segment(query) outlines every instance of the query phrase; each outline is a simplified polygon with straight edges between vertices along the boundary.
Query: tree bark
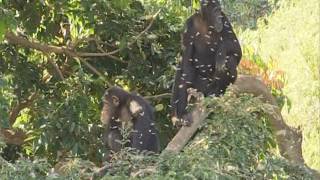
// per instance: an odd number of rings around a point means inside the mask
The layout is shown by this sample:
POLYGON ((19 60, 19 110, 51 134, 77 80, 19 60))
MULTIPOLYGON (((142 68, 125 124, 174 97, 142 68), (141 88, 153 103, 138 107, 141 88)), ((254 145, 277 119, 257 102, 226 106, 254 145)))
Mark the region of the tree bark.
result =
MULTIPOLYGON (((298 132, 286 125, 284 121, 275 99, 270 92, 266 85, 260 80, 253 76, 245 75, 240 75, 234 84, 230 86, 230 90, 237 94, 245 93, 252 94, 257 97, 261 97, 262 101, 271 105, 270 108, 266 112, 269 118, 272 130, 274 131, 281 155, 286 158, 293 163, 298 164, 304 165, 304 160, 302 154, 301 141, 302 143, 302 136, 300 132, 298 132)), ((179 153, 184 147, 200 126, 203 121, 204 121, 208 114, 198 98, 198 101, 195 109, 191 113, 191 115, 193 122, 190 126, 183 126, 178 132, 173 139, 169 142, 167 146, 162 152, 162 154, 169 152, 170 153, 179 153)), ((95 173, 94 172, 95 178, 103 177, 109 166, 105 166, 95 173)), ((307 166, 305 166, 314 176, 316 179, 320 177, 318 172, 312 169, 307 166)))
POLYGON ((236 82, 231 86, 231 90, 237 94, 245 93, 249 93, 255 96, 259 96, 265 103, 269 103, 271 106, 266 112, 268 116, 270 121, 271 127, 275 135, 279 148, 281 155, 290 161, 295 163, 304 164, 304 160, 302 154, 302 134, 294 129, 289 127, 284 121, 279 108, 275 99, 270 92, 270 91, 264 83, 253 76, 246 75, 242 75, 238 77, 236 82))
POLYGON ((192 123, 190 126, 182 126, 178 132, 174 137, 168 144, 167 146, 163 151, 163 153, 169 152, 172 153, 177 153, 181 151, 200 126, 203 121, 205 120, 208 115, 205 108, 201 103, 201 101, 199 102, 197 102, 197 104, 195 108, 191 113, 192 123))
MULTIPOLYGON (((240 75, 234 84, 230 86, 231 91, 237 94, 246 93, 261 97, 262 101, 271 105, 270 108, 266 112, 269 118, 272 130, 274 131, 281 155, 286 158, 290 161, 295 163, 304 164, 304 160, 302 154, 302 150, 301 146, 302 142, 302 137, 301 133, 296 131, 288 126, 284 121, 275 99, 270 92, 270 91, 264 83, 253 76, 245 75, 240 75)), ((172 140, 167 146, 164 151, 169 151, 175 153, 180 152, 190 139, 199 127, 208 114, 206 113, 204 108, 199 104, 192 113, 193 124, 189 127, 185 126, 180 129, 176 135, 172 140)))

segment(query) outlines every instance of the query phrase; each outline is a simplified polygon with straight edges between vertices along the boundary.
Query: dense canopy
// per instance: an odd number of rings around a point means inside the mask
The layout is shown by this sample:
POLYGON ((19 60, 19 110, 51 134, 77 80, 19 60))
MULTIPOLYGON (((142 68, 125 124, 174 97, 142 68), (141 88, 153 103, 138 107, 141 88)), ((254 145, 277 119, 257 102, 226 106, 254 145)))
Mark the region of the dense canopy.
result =
MULTIPOLYGON (((181 58, 181 37, 186 19, 199 9, 199 0, 176 0, 172 1, 158 0, 90 0, 86 1, 72 0, 28 0, 0 0, 0 179, 48 179, 89 177, 96 168, 102 165, 109 151, 102 142, 103 127, 99 119, 102 106, 101 98, 106 88, 117 85, 128 91, 135 91, 148 100, 155 109, 156 125, 160 133, 161 149, 165 148, 177 131, 170 121, 170 101, 176 66, 181 58)), ((320 107, 319 42, 319 3, 315 0, 249 0, 245 1, 231 0, 221 0, 222 9, 232 24, 241 44, 243 56, 238 69, 239 73, 257 76, 265 83, 276 99, 285 121, 291 127, 299 128, 303 136, 302 152, 306 165, 320 172, 320 124, 319 111, 320 107)), ((113 178, 117 179, 145 177, 149 179, 175 179, 250 178, 285 179, 290 177, 295 179, 312 178, 307 166, 289 162, 278 153, 274 132, 266 115, 269 105, 250 95, 241 95, 237 97, 229 90, 226 95, 220 98, 206 98, 205 103, 209 112, 201 127, 181 153, 177 155, 165 154, 149 156, 143 156, 127 148, 114 155, 111 162, 112 167, 105 178, 113 178)))

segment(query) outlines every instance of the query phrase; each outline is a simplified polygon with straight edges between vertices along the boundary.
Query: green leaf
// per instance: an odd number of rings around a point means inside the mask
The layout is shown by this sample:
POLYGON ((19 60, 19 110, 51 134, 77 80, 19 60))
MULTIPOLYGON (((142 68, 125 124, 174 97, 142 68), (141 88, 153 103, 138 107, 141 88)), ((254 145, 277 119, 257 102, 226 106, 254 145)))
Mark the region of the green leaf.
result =
POLYGON ((120 0, 116 1, 112 1, 112 2, 115 7, 115 8, 120 9, 124 9, 128 8, 131 3, 131 0, 120 0))
POLYGON ((75 125, 74 121, 71 125, 71 127, 69 131, 71 134, 74 130, 75 129, 75 125))
POLYGON ((127 47, 127 39, 124 37, 123 37, 120 42, 119 46, 120 50, 122 50, 127 47))
POLYGON ((155 107, 156 111, 158 111, 158 112, 163 110, 164 109, 164 105, 162 104, 157 104, 155 107))
POLYGON ((0 19, 0 42, 3 41, 5 33, 6 33, 7 28, 6 24, 3 19, 0 19))

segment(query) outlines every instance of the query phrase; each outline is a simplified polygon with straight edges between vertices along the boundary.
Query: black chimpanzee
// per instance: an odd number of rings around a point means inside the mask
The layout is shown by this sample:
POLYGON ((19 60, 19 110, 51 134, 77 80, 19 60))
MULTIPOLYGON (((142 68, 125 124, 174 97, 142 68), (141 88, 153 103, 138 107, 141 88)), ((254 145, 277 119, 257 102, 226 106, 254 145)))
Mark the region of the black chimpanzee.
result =
POLYGON ((236 80, 237 74, 237 65, 238 65, 242 55, 240 45, 229 21, 222 11, 218 0, 201 0, 201 7, 200 11, 191 16, 186 22, 186 30, 183 36, 183 46, 184 50, 182 54, 182 61, 178 64, 175 80, 172 103, 173 111, 173 115, 172 119, 174 123, 179 122, 185 125, 189 125, 191 121, 190 117, 188 117, 186 108, 188 103, 187 98, 188 94, 186 89, 193 88, 201 92, 206 96, 212 95, 219 96, 224 93, 228 85, 236 80))
POLYGON ((128 127, 132 130, 128 138, 129 142, 125 146, 131 147, 141 151, 145 150, 154 152, 158 153, 160 150, 160 143, 158 133, 155 126, 153 109, 150 104, 141 97, 133 93, 129 93, 118 87, 114 87, 107 89, 103 97, 103 103, 104 105, 101 114, 101 121, 107 128, 106 132, 107 136, 106 138, 107 144, 111 150, 116 152, 120 150, 123 145, 118 141, 121 141, 123 137, 122 137, 120 129, 124 126, 128 127))

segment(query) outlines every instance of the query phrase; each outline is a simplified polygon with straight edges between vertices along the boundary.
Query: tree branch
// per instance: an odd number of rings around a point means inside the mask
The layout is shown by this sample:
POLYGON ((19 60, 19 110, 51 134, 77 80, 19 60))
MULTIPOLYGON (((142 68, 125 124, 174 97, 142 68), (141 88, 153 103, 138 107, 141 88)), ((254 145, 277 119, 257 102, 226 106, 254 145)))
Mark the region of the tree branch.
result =
POLYGON ((62 81, 64 80, 64 77, 62 72, 58 66, 51 58, 49 54, 47 54, 47 58, 49 62, 54 68, 57 72, 57 73, 62 81))
MULTIPOLYGON (((244 75, 240 75, 234 84, 230 88, 235 94, 248 93, 252 94, 255 96, 260 96, 265 103, 271 104, 270 109, 266 113, 269 117, 270 123, 273 130, 275 134, 277 142, 278 142, 281 155, 291 161, 300 164, 304 164, 304 160, 302 155, 302 151, 301 144, 302 138, 301 133, 299 133, 294 130, 287 125, 286 124, 283 119, 280 111, 274 98, 267 87, 264 83, 253 76, 244 75)), ((197 105, 197 107, 193 110, 192 114, 192 118, 193 122, 190 127, 182 127, 175 136, 165 149, 165 151, 168 151, 176 153, 180 152, 185 145, 196 131, 200 124, 205 119, 207 115, 205 111, 201 105, 197 105)))
MULTIPOLYGON (((72 57, 100 57, 107 56, 113 59, 123 63, 128 63, 120 59, 111 55, 118 53, 122 49, 118 49, 110 52, 97 53, 83 52, 78 52, 74 51, 73 47, 62 47, 50 45, 45 44, 33 41, 29 41, 29 40, 22 37, 16 36, 14 33, 10 32, 5 33, 5 37, 10 44, 13 44, 20 45, 27 48, 35 49, 42 52, 49 53, 61 54, 65 54, 72 57)), ((140 37, 150 29, 154 22, 154 21, 160 12, 160 10, 153 15, 151 20, 148 26, 141 32, 136 36, 132 42, 128 43, 128 47, 134 44, 140 37)), ((75 46, 81 42, 84 40, 78 40, 75 44, 75 46)), ((93 39, 88 39, 91 40, 93 39)))
POLYGON ((94 67, 84 59, 80 57, 78 59, 83 63, 93 72, 97 75, 104 80, 108 87, 112 87, 113 86, 112 83, 106 80, 105 76, 94 67))
POLYGON ((196 98, 196 105, 194 109, 191 113, 191 116, 192 122, 190 126, 182 126, 178 132, 174 137, 168 144, 167 146, 162 153, 168 153, 166 152, 175 153, 179 153, 184 147, 197 130, 208 115, 208 111, 207 113, 206 110, 205 106, 203 106, 202 102, 203 96, 200 92, 200 94, 195 91, 188 91, 189 95, 190 95, 196 98))
POLYGON ((276 137, 280 152, 281 155, 286 158, 290 161, 301 164, 304 164, 304 160, 302 154, 302 136, 301 132, 298 132, 292 128, 287 125, 283 119, 281 112, 279 108, 275 99, 270 92, 270 91, 264 83, 253 76, 245 75, 241 75, 237 80, 234 85, 230 86, 231 90, 237 94, 245 93, 249 93, 255 96, 260 96, 264 102, 270 104, 269 108, 266 113, 269 118, 272 129, 276 137))
POLYGON ((144 96, 145 99, 150 99, 148 100, 153 99, 157 99, 166 98, 170 98, 172 95, 172 93, 164 93, 162 94, 150 96, 144 96))
POLYGON ((38 94, 35 92, 31 94, 26 100, 22 102, 18 102, 11 110, 9 115, 9 119, 10 127, 12 127, 12 126, 15 122, 20 113, 20 111, 29 106, 30 106, 30 104, 34 101, 38 94))
MULTIPOLYGON (((270 123, 273 130, 276 136, 277 143, 278 143, 281 155, 286 158, 290 161, 297 164, 304 165, 304 160, 302 155, 301 144, 301 134, 292 129, 287 125, 285 123, 283 119, 280 111, 274 98, 267 87, 264 83, 253 76, 244 75, 240 75, 234 84, 230 88, 235 94, 248 93, 261 97, 264 102, 270 104, 271 111, 269 110, 265 112, 269 117, 270 123)), ((177 134, 175 136, 168 144, 166 148, 162 151, 161 155, 168 153, 179 153, 184 147, 200 126, 203 121, 204 121, 208 114, 202 104, 200 98, 196 102, 196 106, 191 113, 191 115, 193 122, 190 127, 186 126, 181 127, 177 134)), ((95 178, 103 177, 108 170, 108 166, 104 166, 98 171, 93 175, 96 175, 95 178)), ((320 177, 319 173, 305 165, 305 166, 313 175, 318 180, 320 177)))

